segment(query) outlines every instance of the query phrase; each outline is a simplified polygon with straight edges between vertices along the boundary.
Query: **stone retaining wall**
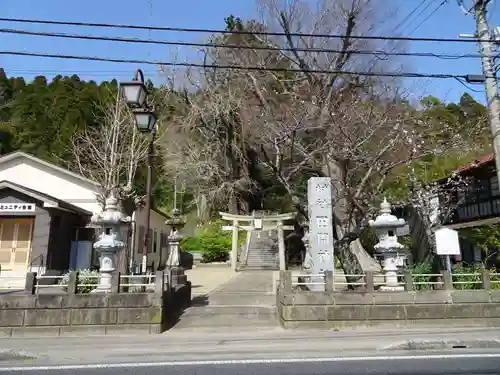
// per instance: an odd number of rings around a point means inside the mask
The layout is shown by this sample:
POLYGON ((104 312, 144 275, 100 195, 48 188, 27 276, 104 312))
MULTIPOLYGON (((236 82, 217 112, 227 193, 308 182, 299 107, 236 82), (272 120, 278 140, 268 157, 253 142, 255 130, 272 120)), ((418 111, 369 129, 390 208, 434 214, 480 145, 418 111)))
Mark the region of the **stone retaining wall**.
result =
POLYGON ((179 314, 189 305, 191 298, 191 285, 188 281, 185 285, 178 285, 162 292, 140 293, 74 294, 69 293, 56 295, 44 294, 35 295, 29 294, 20 294, 0 295, 0 337, 78 335, 86 334, 90 335, 128 333, 146 334, 163 332, 174 324, 179 314))
POLYGON ((418 292, 382 292, 368 293, 346 292, 331 293, 311 292, 279 293, 278 315, 281 327, 294 329, 307 328, 328 328, 332 329, 381 326, 387 326, 392 328, 419 325, 426 326, 435 324, 453 326, 500 326, 500 290, 492 291, 440 291, 418 292))
POLYGON ((489 326, 500 327, 500 290, 450 290, 395 292, 317 292, 291 291, 291 276, 282 273, 280 279, 277 295, 277 308, 280 325, 285 328, 296 329, 310 328, 329 329, 359 328, 370 327, 384 327, 393 328, 413 326, 423 326, 427 327, 431 325, 464 327, 469 326, 489 326))

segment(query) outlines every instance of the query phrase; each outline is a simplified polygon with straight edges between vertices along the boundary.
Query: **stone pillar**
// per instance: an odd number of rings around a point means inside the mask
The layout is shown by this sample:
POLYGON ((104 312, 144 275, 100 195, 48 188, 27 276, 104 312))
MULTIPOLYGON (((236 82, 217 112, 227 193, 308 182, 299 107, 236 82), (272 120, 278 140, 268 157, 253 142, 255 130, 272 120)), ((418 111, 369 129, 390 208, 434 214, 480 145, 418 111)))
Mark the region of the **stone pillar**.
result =
POLYGON ((93 216, 92 221, 101 227, 101 232, 99 240, 94 244, 94 248, 100 255, 100 271, 99 283, 97 287, 93 292, 112 292, 112 278, 116 270, 115 261, 117 257, 117 253, 121 251, 125 248, 125 244, 121 237, 121 230, 124 224, 128 223, 128 218, 119 210, 117 199, 112 195, 106 199, 104 211, 101 214, 93 216))
POLYGON ((185 226, 185 222, 181 216, 180 210, 174 209, 170 218, 166 220, 165 224, 171 228, 171 232, 168 238, 168 244, 169 250, 168 257, 166 263, 166 267, 171 268, 177 268, 181 266, 181 250, 180 243, 183 237, 179 231, 185 226))
MULTIPOLYGON (((310 267, 309 272, 313 275, 323 274, 327 271, 334 271, 333 225, 332 200, 332 194, 331 179, 327 177, 313 177, 308 180, 308 186, 307 188, 308 194, 309 227, 310 231, 309 237, 310 257, 309 261, 310 267)), ((325 285, 316 284, 309 286, 309 289, 315 291, 325 291, 325 285)), ((319 283, 324 282, 324 276, 318 277, 309 277, 310 282, 319 283)))
POLYGON ((238 229, 238 224, 239 224, 237 220, 232 221, 232 246, 230 259, 231 261, 231 266, 234 271, 238 270, 237 269, 238 246, 238 234, 239 236, 238 229))
POLYGON ((279 222, 278 223, 277 230, 278 234, 279 262, 280 271, 285 271, 286 269, 285 245, 284 231, 283 226, 283 222, 281 221, 279 222))
POLYGON ((397 262, 398 251, 402 250, 404 246, 398 242, 396 233, 398 228, 400 228, 406 225, 405 219, 399 219, 395 216, 391 214, 391 206, 384 197, 384 201, 380 204, 380 215, 374 220, 369 220, 369 225, 376 230, 379 241, 374 247, 376 252, 382 255, 383 259, 382 264, 385 275, 385 285, 380 288, 380 290, 387 291, 404 291, 404 286, 398 284, 398 280, 397 271, 398 271, 397 262))

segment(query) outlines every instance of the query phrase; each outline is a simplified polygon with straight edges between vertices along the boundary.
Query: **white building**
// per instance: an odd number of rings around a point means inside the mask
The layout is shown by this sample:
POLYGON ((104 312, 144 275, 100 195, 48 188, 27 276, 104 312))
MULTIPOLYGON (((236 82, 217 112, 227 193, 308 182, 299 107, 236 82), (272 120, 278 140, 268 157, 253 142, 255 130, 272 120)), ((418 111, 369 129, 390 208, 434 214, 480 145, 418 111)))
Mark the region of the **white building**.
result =
MULTIPOLYGON (((97 229, 89 224, 93 214, 102 212, 96 198, 99 188, 98 184, 80 175, 22 152, 16 152, 0 157, 0 288, 4 276, 23 276, 28 272, 58 274, 69 269, 87 269, 98 265, 98 257, 92 249, 97 229)), ((142 248, 139 236, 144 235, 146 216, 145 209, 139 209, 132 215, 133 221, 129 231, 129 247, 121 254, 119 262, 121 272, 125 271, 127 260, 131 258, 137 260, 142 257, 142 248)), ((161 259, 161 240, 168 229, 165 225, 165 215, 152 210, 150 224, 152 235, 148 265, 156 266, 161 259)), ((25 284, 21 277, 16 283, 25 284)))

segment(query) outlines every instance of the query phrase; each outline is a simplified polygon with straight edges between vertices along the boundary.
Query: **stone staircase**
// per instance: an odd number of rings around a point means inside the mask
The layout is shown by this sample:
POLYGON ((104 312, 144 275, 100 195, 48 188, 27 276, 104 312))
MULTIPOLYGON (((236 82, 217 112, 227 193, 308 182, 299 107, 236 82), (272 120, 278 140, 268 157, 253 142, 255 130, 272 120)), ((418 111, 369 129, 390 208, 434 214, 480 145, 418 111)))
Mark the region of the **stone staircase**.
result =
POLYGON ((172 329, 174 330, 202 332, 240 331, 267 331, 279 328, 276 309, 276 296, 273 292, 273 271, 249 271, 242 272, 225 284, 211 292, 193 298, 191 306, 183 312, 178 321, 172 329))
POLYGON ((240 266, 240 270, 279 270, 278 239, 276 230, 269 231, 254 231, 249 233, 250 237, 245 254, 240 266))

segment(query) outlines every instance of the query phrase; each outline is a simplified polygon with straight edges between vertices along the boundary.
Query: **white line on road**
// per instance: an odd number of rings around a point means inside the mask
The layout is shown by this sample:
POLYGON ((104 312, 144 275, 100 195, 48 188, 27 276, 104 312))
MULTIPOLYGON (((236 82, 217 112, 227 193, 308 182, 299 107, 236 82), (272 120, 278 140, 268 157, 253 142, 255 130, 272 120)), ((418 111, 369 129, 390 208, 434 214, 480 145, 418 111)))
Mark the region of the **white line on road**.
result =
POLYGON ((318 358, 272 359, 252 359, 230 360, 211 360, 189 361, 169 361, 159 362, 125 363, 95 364, 37 366, 15 367, 0 367, 0 371, 44 371, 67 370, 100 369, 127 368, 167 367, 182 366, 224 365, 274 364, 307 363, 342 362, 373 361, 408 360, 459 359, 500 358, 500 353, 489 353, 465 354, 420 355, 382 356, 346 357, 318 358))

